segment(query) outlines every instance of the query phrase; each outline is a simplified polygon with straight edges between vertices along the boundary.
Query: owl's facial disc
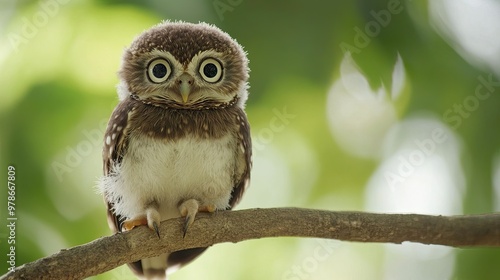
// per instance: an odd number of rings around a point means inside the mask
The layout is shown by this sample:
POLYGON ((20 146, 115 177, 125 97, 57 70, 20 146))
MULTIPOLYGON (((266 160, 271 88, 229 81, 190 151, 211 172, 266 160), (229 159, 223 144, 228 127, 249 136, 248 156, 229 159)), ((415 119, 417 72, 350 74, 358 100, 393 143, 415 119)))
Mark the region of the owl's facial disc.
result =
POLYGON ((136 73, 142 73, 142 81, 141 87, 131 88, 130 92, 136 93, 138 98, 150 104, 170 106, 177 108, 199 108, 204 106, 205 108, 222 106, 231 102, 235 99, 239 91, 232 88, 236 85, 228 81, 228 77, 233 77, 235 73, 235 68, 233 64, 227 62, 227 54, 211 50, 200 51, 187 61, 181 62, 168 51, 154 50, 148 53, 143 54, 137 64, 132 65, 137 67, 136 73))

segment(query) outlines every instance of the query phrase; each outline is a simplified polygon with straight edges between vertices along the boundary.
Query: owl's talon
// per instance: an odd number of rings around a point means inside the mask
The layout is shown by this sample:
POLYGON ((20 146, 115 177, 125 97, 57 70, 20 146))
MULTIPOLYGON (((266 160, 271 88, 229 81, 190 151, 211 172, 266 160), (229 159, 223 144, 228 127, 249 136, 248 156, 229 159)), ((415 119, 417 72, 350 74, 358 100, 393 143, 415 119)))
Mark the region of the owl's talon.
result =
POLYGON ((180 214, 185 217, 185 222, 183 228, 183 236, 184 238, 186 234, 189 227, 194 221, 194 220, 199 208, 199 204, 197 200, 194 199, 191 199, 184 201, 179 207, 180 214))
MULTIPOLYGON (((190 225, 192 224, 191 219, 190 217, 186 216, 183 228, 183 238, 185 238, 187 231, 190 225)), ((194 218, 193 219, 194 221, 194 218)))
POLYGON ((161 217, 155 204, 153 204, 148 208, 146 210, 146 214, 148 227, 155 232, 159 239, 160 238, 160 234, 158 226, 159 225, 161 221, 161 217))
POLYGON ((179 210, 181 214, 181 216, 185 216, 185 220, 183 228, 183 236, 184 238, 186 234, 189 227, 194 221, 197 213, 200 212, 206 212, 211 213, 215 212, 216 208, 216 206, 212 204, 206 205, 202 205, 200 206, 198 201, 194 199, 190 199, 185 201, 179 206, 179 210))
POLYGON ((160 234, 159 230, 158 225, 155 221, 152 222, 154 229, 154 230, 156 233, 159 239, 160 239, 160 234))

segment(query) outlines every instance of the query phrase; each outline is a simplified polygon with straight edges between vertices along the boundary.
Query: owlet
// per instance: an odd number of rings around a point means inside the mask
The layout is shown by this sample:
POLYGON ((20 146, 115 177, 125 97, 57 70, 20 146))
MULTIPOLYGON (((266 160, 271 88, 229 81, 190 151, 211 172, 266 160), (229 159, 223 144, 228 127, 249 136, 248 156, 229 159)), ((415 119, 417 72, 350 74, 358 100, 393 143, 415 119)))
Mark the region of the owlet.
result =
MULTIPOLYGON (((205 23, 163 22, 140 34, 125 51, 119 75, 120 81, 118 87, 119 103, 112 114, 105 135, 103 153, 104 175, 99 185, 107 206, 109 227, 115 232, 126 231, 140 225, 146 225, 160 237, 158 226, 161 221, 178 217, 185 217, 184 235, 199 211, 208 212, 231 209, 237 204, 249 183, 251 164, 251 143, 249 127, 244 108, 247 97, 248 68, 246 54, 240 45, 227 34, 214 26, 205 23)), ((196 248, 162 255, 128 264, 138 276, 147 279, 166 278, 166 271, 183 265, 201 254, 207 248, 196 248)))

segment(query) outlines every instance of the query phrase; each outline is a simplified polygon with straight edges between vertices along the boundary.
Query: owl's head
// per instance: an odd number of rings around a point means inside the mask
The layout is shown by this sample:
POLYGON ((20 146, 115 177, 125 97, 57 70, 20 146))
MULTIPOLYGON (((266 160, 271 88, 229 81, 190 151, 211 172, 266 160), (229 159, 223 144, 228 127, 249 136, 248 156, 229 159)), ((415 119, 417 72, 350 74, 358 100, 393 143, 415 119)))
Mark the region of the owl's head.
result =
POLYGON ((235 103, 242 107, 247 97, 248 62, 245 53, 240 45, 226 33, 212 25, 202 23, 196 24, 181 22, 163 22, 139 35, 125 51, 121 68, 119 74, 121 81, 118 88, 120 99, 125 99, 128 95, 145 103, 165 107, 183 109, 195 109, 224 107, 235 103))

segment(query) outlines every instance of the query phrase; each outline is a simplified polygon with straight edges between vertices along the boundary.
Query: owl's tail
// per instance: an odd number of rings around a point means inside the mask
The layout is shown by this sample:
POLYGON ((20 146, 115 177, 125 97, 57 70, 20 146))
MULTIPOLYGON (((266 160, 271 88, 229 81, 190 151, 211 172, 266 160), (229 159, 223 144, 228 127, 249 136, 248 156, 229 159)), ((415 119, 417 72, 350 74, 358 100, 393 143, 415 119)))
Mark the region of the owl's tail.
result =
POLYGON ((163 254, 159 256, 138 261, 132 263, 128 263, 129 268, 141 279, 150 280, 167 280, 167 275, 172 273, 184 265, 188 263, 197 257, 208 248, 193 248, 184 250, 173 252, 169 254, 163 254))
POLYGON ((167 259, 168 255, 163 253, 162 255, 155 257, 141 260, 143 276, 143 279, 148 280, 166 280, 167 259))

